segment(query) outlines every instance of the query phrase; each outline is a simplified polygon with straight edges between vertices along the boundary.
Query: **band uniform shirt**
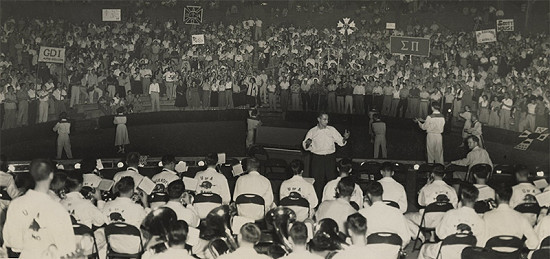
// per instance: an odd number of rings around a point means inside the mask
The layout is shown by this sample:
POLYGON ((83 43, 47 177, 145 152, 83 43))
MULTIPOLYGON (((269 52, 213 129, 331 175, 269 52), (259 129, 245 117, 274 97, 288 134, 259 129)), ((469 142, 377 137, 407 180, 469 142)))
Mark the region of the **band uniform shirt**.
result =
POLYGON ((92 225, 99 227, 106 223, 106 219, 103 214, 97 207, 93 205, 91 201, 84 198, 80 192, 71 192, 66 194, 66 198, 61 200, 61 205, 67 210, 69 214, 75 218, 78 223, 85 225, 90 228, 92 228, 92 225))
POLYGON ((280 189, 280 195, 281 199, 287 197, 293 192, 295 192, 299 194, 309 202, 309 208, 315 208, 318 204, 318 200, 313 184, 310 183, 303 179, 303 177, 299 175, 295 175, 289 179, 282 182, 280 189))
POLYGON ((535 196, 540 193, 540 190, 536 188, 533 184, 524 182, 516 185, 512 187, 513 192, 509 203, 511 208, 515 208, 518 205, 523 203, 534 202, 536 201, 534 197, 535 196))
POLYGON ((166 190, 169 184, 175 181, 180 179, 176 172, 173 171, 166 168, 163 168, 161 172, 153 176, 151 180, 156 184, 162 184, 166 190))
POLYGON ((530 250, 536 249, 539 244, 539 239, 533 228, 526 218, 521 213, 514 210, 507 204, 501 203, 496 209, 486 212, 483 217, 487 230, 487 238, 502 235, 511 235, 520 238, 526 237, 525 244, 530 250))
POLYGON ((404 214, 407 210, 408 205, 406 193, 404 187, 394 179, 391 177, 384 177, 378 181, 383 187, 383 194, 382 196, 383 200, 387 200, 396 202, 399 206, 399 210, 404 214))
MULTIPOLYGON (((335 200, 336 198, 336 189, 339 182, 342 178, 340 176, 335 179, 328 182, 325 186, 323 192, 322 201, 331 200, 335 200)), ((354 202, 358 204, 359 208, 363 208, 363 192, 359 185, 355 184, 355 187, 351 197, 350 201, 354 202)))
POLYGON ((394 233, 400 236, 403 241, 403 247, 407 245, 411 238, 410 233, 407 224, 407 220, 401 211, 393 207, 388 205, 381 201, 373 202, 373 204, 369 207, 364 208, 358 211, 362 215, 367 219, 367 229, 366 236, 370 236, 368 235, 379 232, 387 232, 394 233))
POLYGON ((418 198, 418 202, 420 206, 426 206, 432 203, 437 201, 437 196, 441 194, 446 195, 452 205, 456 207, 458 202, 458 198, 455 189, 448 185, 442 180, 434 180, 433 182, 422 187, 419 194, 418 198))
POLYGON ((462 207, 457 209, 453 209, 445 213, 440 223, 436 228, 436 233, 438 237, 442 240, 449 236, 460 232, 458 228, 460 224, 464 224, 469 226, 473 235, 477 238, 477 246, 483 246, 485 242, 486 234, 486 228, 484 220, 477 214, 473 208, 467 207, 462 207))
POLYGON ((144 208, 140 205, 136 203, 131 199, 126 197, 118 197, 111 201, 106 202, 104 207, 102 211, 104 215, 107 219, 108 224, 115 222, 123 222, 135 226, 139 228, 142 221, 146 217, 146 212, 144 208))
POLYGON ((270 181, 266 177, 261 175, 256 171, 252 171, 247 174, 239 176, 236 182, 234 190, 233 199, 234 201, 240 194, 255 194, 260 196, 264 199, 266 212, 270 209, 272 205, 274 200, 272 187, 270 181))
POLYGON ((208 167, 207 169, 196 174, 195 178, 198 182, 197 183, 196 193, 214 193, 220 195, 222 199, 222 204, 228 204, 231 200, 230 192, 228 184, 226 177, 222 174, 218 173, 214 168, 208 167))

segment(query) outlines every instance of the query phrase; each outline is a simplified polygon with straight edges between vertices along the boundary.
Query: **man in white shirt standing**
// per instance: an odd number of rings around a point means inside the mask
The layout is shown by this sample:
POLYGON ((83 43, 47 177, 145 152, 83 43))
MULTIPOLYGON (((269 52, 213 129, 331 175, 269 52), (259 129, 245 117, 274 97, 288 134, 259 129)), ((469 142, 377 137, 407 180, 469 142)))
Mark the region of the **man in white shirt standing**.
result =
POLYGON ((152 112, 159 111, 160 111, 160 86, 157 81, 158 80, 154 78, 152 81, 152 82, 149 87, 149 93, 151 100, 151 104, 152 112))
POLYGON ((440 106, 439 102, 432 102, 431 107, 433 113, 427 116, 426 120, 423 123, 421 119, 415 119, 415 122, 417 122, 421 129, 425 130, 427 133, 426 143, 427 151, 427 159, 428 163, 437 163, 442 164, 444 163, 443 152, 443 143, 441 134, 444 130, 445 120, 444 116, 440 112, 440 106))
POLYGON ((509 206, 510 199, 512 195, 512 188, 508 187, 507 188, 503 188, 498 191, 497 196, 498 207, 491 211, 485 213, 483 217, 487 228, 487 239, 501 235, 510 235, 515 236, 521 239, 525 236, 525 245, 532 250, 536 249, 539 244, 539 238, 528 221, 521 213, 516 211, 509 206))
POLYGON ((262 175, 258 172, 260 165, 259 161, 255 158, 247 158, 246 163, 248 174, 242 175, 237 179, 236 184, 234 189, 233 200, 236 200, 237 197, 242 194, 255 194, 260 196, 264 199, 266 212, 274 206, 273 190, 272 189, 271 182, 266 177, 262 175))
POLYGON ((294 160, 290 163, 290 167, 293 172, 293 177, 282 182, 279 194, 281 199, 291 195, 294 192, 300 194, 300 196, 308 200, 311 212, 318 204, 318 200, 313 184, 309 183, 302 177, 303 169, 303 162, 300 160, 294 160))
POLYGON ((378 181, 383 187, 383 194, 382 199, 385 201, 391 201, 396 202, 399 206, 399 210, 403 213, 407 212, 408 203, 405 188, 399 183, 392 178, 394 174, 393 164, 389 162, 384 162, 381 167, 380 171, 383 177, 383 178, 378 181))
POLYGON ((76 247, 76 243, 71 221, 70 216, 61 204, 51 199, 48 193, 50 185, 54 175, 54 167, 49 161, 42 159, 36 159, 31 162, 30 168, 30 172, 35 182, 35 188, 27 191, 26 194, 12 201, 8 209, 5 223, 3 231, 4 243, 5 246, 20 254, 20 258, 58 258, 74 252, 76 247))
POLYGON ((226 177, 222 174, 217 172, 216 167, 218 161, 218 157, 216 153, 211 153, 206 156, 205 161, 207 168, 206 170, 197 173, 195 177, 197 181, 197 186, 196 190, 197 194, 202 193, 214 193, 220 195, 222 199, 222 204, 228 204, 231 200, 230 192, 228 184, 226 177))
POLYGON ((161 172, 157 174, 152 177, 152 181, 157 185, 162 185, 164 190, 166 190, 166 189, 171 182, 175 181, 180 179, 180 178, 175 171, 176 161, 174 156, 172 155, 164 155, 161 160, 163 168, 161 172))
POLYGON ((373 182, 367 186, 366 193, 372 203, 371 206, 360 210, 359 213, 367 219, 367 229, 366 236, 379 232, 385 232, 394 233, 400 236, 402 240, 402 247, 404 247, 410 242, 411 236, 408 229, 407 222, 401 211, 383 202, 383 194, 386 192, 380 182, 373 182))
MULTIPOLYGON (((322 197, 322 201, 333 200, 337 199, 337 187, 340 180, 344 178, 349 176, 352 170, 352 162, 349 158, 345 158, 340 160, 337 164, 337 169, 339 176, 335 179, 330 181, 326 184, 324 188, 322 197)), ((350 199, 351 202, 355 202, 358 206, 359 209, 363 208, 364 198, 362 189, 355 183, 353 192, 350 199)))
POLYGON ((322 193, 323 188, 327 182, 335 178, 336 178, 335 171, 336 164, 335 153, 335 143, 341 146, 345 146, 350 135, 350 131, 346 130, 343 136, 332 126, 328 126, 329 116, 326 112, 320 112, 318 115, 318 125, 309 130, 302 144, 305 150, 311 151, 311 164, 310 175, 315 178, 314 186, 318 195, 322 193))
POLYGON ((509 93, 505 93, 505 97, 502 101, 502 106, 500 112, 500 126, 501 128, 509 130, 510 128, 510 124, 511 110, 513 105, 513 101, 510 97, 509 93))

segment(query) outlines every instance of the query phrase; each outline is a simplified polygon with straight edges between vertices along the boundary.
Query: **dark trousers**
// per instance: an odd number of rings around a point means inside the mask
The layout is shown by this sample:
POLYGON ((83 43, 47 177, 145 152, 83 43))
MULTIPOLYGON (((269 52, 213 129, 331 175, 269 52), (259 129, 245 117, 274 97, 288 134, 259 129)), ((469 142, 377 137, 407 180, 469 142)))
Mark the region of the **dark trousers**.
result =
POLYGON ((29 117, 28 123, 29 125, 33 125, 37 123, 38 107, 38 102, 37 100, 33 100, 29 102, 28 115, 28 119, 29 117))
POLYGON ((302 104, 302 109, 305 111, 309 110, 311 101, 309 93, 300 93, 302 104))
POLYGON ((396 117, 401 117, 405 117, 406 112, 408 104, 408 99, 406 98, 402 98, 404 99, 400 99, 396 110, 396 117), (400 116, 400 112, 401 112, 401 116, 400 116))
POLYGON ((383 103, 383 95, 375 95, 374 98, 373 104, 373 108, 374 108, 379 112, 381 112, 383 103))
POLYGON ((315 179, 314 186, 317 195, 320 201, 321 200, 323 192, 324 187, 328 181, 335 179, 337 177, 336 168, 336 158, 335 154, 323 155, 317 155, 312 153, 311 156, 310 176, 315 179))
POLYGON ((367 112, 371 110, 373 106, 373 95, 371 94, 367 94, 365 97, 365 109, 367 112))

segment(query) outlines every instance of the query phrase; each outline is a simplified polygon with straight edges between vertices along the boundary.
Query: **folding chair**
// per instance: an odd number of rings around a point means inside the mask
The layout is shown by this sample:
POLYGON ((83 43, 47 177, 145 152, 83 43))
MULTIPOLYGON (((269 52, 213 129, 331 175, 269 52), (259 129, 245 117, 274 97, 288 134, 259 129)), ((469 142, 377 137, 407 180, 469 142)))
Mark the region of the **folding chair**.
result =
POLYGON ((213 209, 218 207, 223 204, 222 203, 222 199, 220 195, 213 193, 201 193, 194 196, 193 205, 197 212, 200 218, 201 219, 205 219, 209 212, 213 209))
POLYGON ((382 177, 380 173, 380 167, 381 167, 380 163, 379 163, 375 161, 368 161, 363 163, 362 163, 357 173, 358 178, 359 182, 364 183, 366 183, 372 181, 377 181, 381 179, 382 177))
POLYGON ((265 203, 264 198, 256 194, 241 194, 236 198, 235 203, 237 208, 237 212, 239 216, 241 216, 252 219, 256 221, 263 219, 265 214, 265 203))
POLYGON ((506 186, 511 186, 515 184, 516 180, 514 174, 514 170, 512 166, 506 165, 496 165, 492 172, 492 173, 487 179, 487 185, 488 185, 494 189, 498 189, 503 187, 506 186))
POLYGON ((491 205, 491 203, 495 203, 495 201, 491 199, 489 200, 484 200, 476 201, 474 204, 474 210, 479 214, 483 214, 487 212, 492 210, 497 205, 491 205))
POLYGON ((376 258, 389 259, 399 259, 402 255, 402 240, 400 236, 394 233, 384 232, 379 232, 371 234, 367 237, 367 246, 374 251, 372 254, 376 254, 376 258))
POLYGON ((463 250, 467 247, 471 247, 476 245, 477 240, 475 236, 470 233, 459 233, 448 236, 441 243, 436 259, 460 259, 463 250))
POLYGON ((310 217, 310 213, 311 213, 308 200, 300 196, 296 196, 290 195, 280 200, 279 205, 288 208, 294 211, 296 215, 296 220, 299 221, 303 221, 308 218, 310 217))
POLYGON ((537 204, 539 203, 522 203, 518 205, 513 209, 519 212, 528 219, 529 223, 533 226, 535 225, 539 214, 541 210, 541 207, 537 204))
POLYGON ((143 251, 142 241, 141 234, 140 230, 135 226, 120 222, 116 222, 110 224, 105 227, 105 235, 107 243, 107 258, 140 258, 143 251))
POLYGON ((460 255, 461 257, 459 258, 464 259, 474 259, 472 258, 479 259, 500 259, 497 254, 496 254, 492 251, 482 247, 465 247, 460 255))
POLYGON ((522 246, 523 248, 524 242, 519 238, 514 236, 502 235, 500 236, 496 236, 489 239, 486 243, 485 248, 491 251, 501 259, 505 259, 512 258, 516 259, 520 257, 521 251, 522 246))
POLYGON ((384 200, 381 202, 383 202, 387 205, 395 208, 400 209, 400 207, 398 203, 394 201, 388 200, 384 200))
POLYGON ((532 255, 531 259, 546 259, 550 258, 550 236, 543 239, 540 244, 540 248, 534 251, 532 255))
POLYGON ((417 246, 421 232, 426 238, 426 243, 435 243, 439 241, 435 233, 435 229, 441 220, 445 213, 453 208, 452 204, 445 202, 435 202, 428 205, 424 210, 419 227, 419 230, 416 237, 415 241, 413 245, 413 251, 418 250, 422 247, 423 243, 418 247, 417 246), (426 234, 430 234, 430 239, 427 238, 426 234), (433 242, 428 240, 433 239, 433 242))
POLYGON ((98 249, 95 237, 93 230, 85 225, 77 223, 73 223, 73 230, 75 235, 77 239, 77 242, 84 251, 84 255, 91 259, 92 258, 99 258, 98 249))

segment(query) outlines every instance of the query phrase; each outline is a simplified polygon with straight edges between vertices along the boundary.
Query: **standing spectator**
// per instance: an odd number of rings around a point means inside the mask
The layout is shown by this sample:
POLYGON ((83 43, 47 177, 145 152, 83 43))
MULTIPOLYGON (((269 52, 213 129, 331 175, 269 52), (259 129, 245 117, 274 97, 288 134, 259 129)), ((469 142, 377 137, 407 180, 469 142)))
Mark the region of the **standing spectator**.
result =
POLYGON ((17 126, 24 126, 28 125, 28 115, 29 101, 30 99, 28 93, 28 87, 26 83, 21 83, 21 88, 20 90, 16 92, 17 102, 18 102, 17 119, 17 126))
POLYGON ((354 95, 353 99, 353 103, 355 107, 355 113, 359 114, 363 114, 365 113, 364 106, 365 86, 361 83, 358 81, 356 81, 355 84, 353 91, 353 95, 354 95))
POLYGON ((407 118, 417 118, 419 115, 419 106, 420 90, 417 86, 415 83, 409 91, 408 103, 407 108, 408 114, 407 118))
POLYGON ((292 80, 293 82, 290 88, 291 94, 291 109, 295 111, 300 110, 300 81, 298 80, 292 80))
MULTIPOLYGON (((301 92, 300 94, 302 105, 303 112, 304 111, 308 111, 311 106, 311 102, 310 91, 311 85, 306 82, 308 81, 304 78, 301 84, 300 88, 301 92)), ((334 82, 332 82, 329 86, 328 91, 329 89, 328 98, 329 105, 329 109, 330 113, 335 111, 335 106, 334 102, 335 102, 334 92, 336 88, 336 86, 334 82), (332 111, 331 108, 331 98, 332 100, 332 111), (331 95, 331 89, 332 91, 332 98, 331 95)))
POLYGON ((249 106, 250 107, 255 107, 259 104, 257 102, 259 91, 259 86, 256 82, 256 80, 254 77, 250 77, 248 84, 247 83, 248 86, 246 96, 247 94, 247 102, 246 102, 249 106))
MULTIPOLYGON (((187 97, 186 99, 187 91, 187 86, 186 82, 181 79, 177 82, 176 93, 175 102, 175 106, 179 108, 180 110, 184 110, 187 105, 187 97)), ((208 91, 208 99, 210 94, 208 91)))
POLYGON ((259 118, 259 114, 258 110, 254 108, 254 109, 249 110, 249 117, 247 120, 247 132, 246 143, 246 147, 249 148, 254 144, 255 140, 255 136, 257 128, 261 126, 262 122, 259 118))
MULTIPOLYGON (((70 107, 73 108, 75 104, 80 104, 80 85, 83 77, 82 73, 78 70, 77 70, 73 72, 71 77, 70 78, 71 94, 70 103, 70 107)), ((114 96, 114 91, 112 95, 111 97, 114 96)), ((31 99, 33 98, 31 95, 31 99)))
MULTIPOLYGON (((15 92, 14 91, 14 87, 10 85, 10 86, 7 87, 7 92, 5 93, 4 100, 4 110, 5 112, 4 119, 2 127, 4 129, 8 129, 13 128, 16 126, 17 122, 17 97, 15 92)), ((46 109, 46 113, 47 115, 47 111, 46 109)))
POLYGON ((344 113, 351 114, 353 113, 353 92, 354 90, 351 84, 353 83, 349 81, 345 83, 345 96, 344 113))
POLYGON ((396 109, 396 117, 400 117, 404 118, 407 111, 408 103, 409 90, 406 84, 404 82, 402 86, 402 87, 399 91, 399 95, 400 99, 398 105, 396 109))
POLYGON ((36 159, 31 162, 30 168, 30 172, 35 182, 34 189, 29 190, 21 197, 12 201, 8 209, 3 231, 4 245, 16 253, 20 253, 20 258, 42 258, 46 257, 57 258, 67 255, 75 251, 75 237, 72 226, 70 216, 60 203, 53 200, 48 194, 53 177, 54 166, 48 161, 43 159, 36 159))
POLYGON ((513 101, 510 97, 509 93, 506 92, 502 101, 502 106, 500 112, 500 126, 501 128, 509 130, 510 128, 510 124, 511 110, 513 105, 513 101))
POLYGON ((280 103, 282 111, 285 112, 288 110, 289 98, 289 89, 290 85, 289 78, 288 76, 284 76, 281 81, 279 85, 280 87, 280 103))
POLYGON ((383 100, 383 89, 381 86, 379 81, 376 81, 375 85, 373 89, 373 106, 377 111, 381 111, 382 110, 383 100))
POLYGON ((143 93, 149 94, 149 87, 151 83, 152 71, 147 65, 142 65, 140 70, 139 71, 141 80, 142 88, 143 93))
MULTIPOLYGON (((205 109, 205 110, 210 108, 211 106, 211 90, 212 82, 213 78, 208 77, 204 79, 201 86, 202 88, 202 108, 205 109)), ((181 80, 180 83, 181 84, 182 84, 181 80)), ((176 94, 176 98, 177 100, 177 96, 176 94)))
POLYGON ((121 72, 118 77, 117 79, 118 81, 118 87, 116 92, 117 92, 120 98, 125 98, 128 91, 131 91, 131 85, 129 76, 126 73, 122 72, 121 72))
POLYGON ((549 117, 548 109, 545 105, 543 96, 538 96, 537 98, 535 112, 536 117, 535 120, 535 128, 540 127, 545 127, 545 128, 549 127, 548 122, 548 115, 549 117))
MULTIPOLYGON (((53 91, 52 96, 55 101, 55 110, 60 113, 65 112, 66 112, 66 100, 67 96, 66 85, 62 84, 61 84, 53 91)), ((98 99, 98 103, 100 97, 101 99, 101 95, 98 99)))
POLYGON ((484 96, 483 94, 479 103, 479 121, 485 124, 486 124, 489 122, 490 114, 489 109, 489 105, 488 96, 484 94, 484 96))
POLYGON ((387 158, 386 139, 386 123, 382 121, 381 122, 380 115, 378 114, 374 114, 373 117, 372 130, 374 134, 374 159, 378 158, 379 154, 379 150, 381 150, 382 154, 382 158, 385 159, 387 158))
POLYGON ((441 105, 437 102, 432 102, 431 106, 432 114, 428 116, 424 122, 418 119, 415 119, 415 122, 417 122, 421 129, 425 130, 427 133, 426 145, 427 149, 427 159, 428 163, 437 163, 442 164, 444 163, 443 156, 443 143, 441 134, 443 131, 445 123, 445 119, 439 110, 441 105))
POLYGON ((163 78, 165 82, 166 90, 166 95, 168 100, 175 98, 176 98, 176 89, 175 85, 177 81, 177 75, 175 72, 174 73, 170 67, 168 67, 163 75, 163 78))
POLYGON ((344 146, 350 136, 350 132, 346 129, 343 137, 333 126, 328 126, 329 118, 328 114, 325 112, 320 112, 317 119, 318 121, 318 125, 309 130, 302 144, 305 150, 311 151, 311 174, 315 179, 316 194, 321 194, 326 182, 336 178, 335 171, 336 165, 335 154, 335 143, 340 146, 344 146))
POLYGON ((276 95, 277 87, 273 80, 272 79, 268 79, 267 88, 268 95, 268 99, 269 107, 271 111, 275 111, 277 107, 276 104, 277 98, 276 100, 277 94, 276 95))
POLYGON ((489 120, 488 122, 489 126, 497 127, 499 124, 500 119, 498 114, 500 110, 501 104, 498 100, 498 97, 494 95, 493 100, 491 103, 491 111, 489 116, 489 120))
POLYGON ((57 154, 56 158, 60 160, 62 156, 62 152, 64 149, 68 159, 72 159, 72 152, 71 148, 70 137, 69 138, 71 123, 67 119, 67 114, 63 111, 59 116, 60 120, 61 121, 57 122, 53 129, 54 132, 57 132, 58 136, 57 141, 57 154))
POLYGON ((115 146, 119 148, 117 152, 118 153, 125 153, 125 145, 127 145, 130 143, 128 135, 128 131, 126 126, 127 118, 125 114, 125 108, 120 106, 117 110, 117 115, 115 115, 113 123, 117 125, 116 130, 115 142, 115 146))
POLYGON ((420 95, 419 114, 419 118, 424 119, 426 118, 428 114, 428 110, 429 102, 430 95, 426 88, 427 87, 421 87, 419 97, 420 95))
POLYGON ((381 111, 380 111, 382 115, 386 115, 387 116, 391 114, 391 110, 392 100, 394 88, 389 81, 383 88, 384 97, 383 102, 383 106, 381 111))
POLYGON ((346 90, 344 85, 341 81, 338 85, 338 87, 336 90, 336 98, 337 112, 340 113, 345 113, 345 100, 346 90))
POLYGON ((464 107, 465 111, 459 114, 461 115, 459 115, 463 120, 464 118, 464 123, 462 133, 462 138, 463 140, 460 146, 461 147, 463 147, 465 142, 466 138, 470 135, 468 131, 471 127, 471 122, 472 114, 470 110, 470 106, 469 105, 465 105, 464 107))
POLYGON ((47 122, 48 120, 48 110, 49 104, 48 102, 50 93, 46 90, 46 85, 42 85, 41 89, 37 94, 39 99, 38 120, 39 123, 47 122))
POLYGON ((151 112, 160 111, 160 86, 157 82, 157 80, 155 77, 152 82, 149 86, 149 92, 148 92, 151 98, 151 112))

